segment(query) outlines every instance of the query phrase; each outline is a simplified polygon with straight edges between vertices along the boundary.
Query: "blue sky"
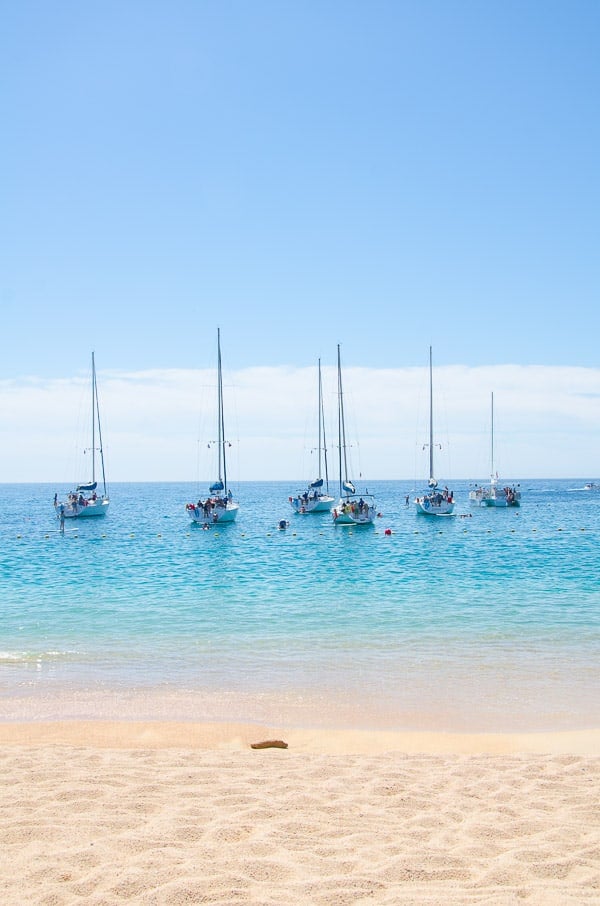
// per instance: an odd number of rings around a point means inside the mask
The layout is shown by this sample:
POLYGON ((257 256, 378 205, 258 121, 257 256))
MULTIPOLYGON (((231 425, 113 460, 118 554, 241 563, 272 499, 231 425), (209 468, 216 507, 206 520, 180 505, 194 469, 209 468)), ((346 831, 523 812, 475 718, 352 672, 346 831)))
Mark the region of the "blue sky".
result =
MULTIPOLYGON (((2 316, 0 368, 5 432, 15 430, 9 414, 24 404, 31 386, 56 389, 81 379, 93 348, 106 375, 162 374, 172 388, 171 371, 203 369, 213 364, 216 327, 221 326, 226 363, 236 375, 267 367, 274 377, 335 360, 337 342, 349 367, 369 370, 360 379, 375 391, 390 369, 423 368, 432 343, 437 367, 471 368, 474 381, 487 367, 506 368, 547 368, 548 385, 587 368, 582 438, 587 440, 587 472, 598 459, 598 360, 600 265, 600 56, 600 5, 590 0, 563 2, 283 2, 35 2, 5 4, 0 32, 0 300, 2 316)), ((484 423, 490 386, 481 386, 471 421, 484 423)), ((271 409, 265 388, 256 413, 271 409)), ((265 437, 277 435, 277 423, 265 425, 265 437)), ((580 399, 578 382, 562 388, 580 399)), ((571 474, 584 474, 574 454, 571 474)), ((3 471, 12 479, 17 470, 7 461, 3 471)))

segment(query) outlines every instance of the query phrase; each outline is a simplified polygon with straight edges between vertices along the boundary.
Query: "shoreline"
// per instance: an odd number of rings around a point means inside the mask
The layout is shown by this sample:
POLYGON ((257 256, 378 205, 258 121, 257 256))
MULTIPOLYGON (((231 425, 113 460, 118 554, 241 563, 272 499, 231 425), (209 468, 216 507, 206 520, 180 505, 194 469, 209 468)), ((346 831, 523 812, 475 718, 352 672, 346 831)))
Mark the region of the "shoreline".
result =
POLYGON ((165 749, 216 750, 235 752, 249 750, 252 743, 275 739, 284 740, 288 745, 287 751, 311 755, 373 755, 391 753, 414 755, 568 755, 591 757, 600 754, 600 729, 540 732, 498 733, 484 733, 305 728, 275 726, 263 723, 148 720, 69 720, 0 721, 0 747, 51 747, 62 746, 118 750, 135 749, 161 750, 165 749))

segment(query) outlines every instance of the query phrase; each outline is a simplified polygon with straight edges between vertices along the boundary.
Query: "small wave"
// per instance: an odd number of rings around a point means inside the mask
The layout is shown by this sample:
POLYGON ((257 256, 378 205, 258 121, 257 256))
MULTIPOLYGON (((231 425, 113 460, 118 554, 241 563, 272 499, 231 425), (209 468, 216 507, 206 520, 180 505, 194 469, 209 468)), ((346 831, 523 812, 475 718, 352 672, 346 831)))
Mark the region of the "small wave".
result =
POLYGON ((50 650, 42 652, 36 651, 0 651, 0 665, 29 664, 37 664, 70 660, 78 657, 79 653, 71 650, 67 651, 50 650))

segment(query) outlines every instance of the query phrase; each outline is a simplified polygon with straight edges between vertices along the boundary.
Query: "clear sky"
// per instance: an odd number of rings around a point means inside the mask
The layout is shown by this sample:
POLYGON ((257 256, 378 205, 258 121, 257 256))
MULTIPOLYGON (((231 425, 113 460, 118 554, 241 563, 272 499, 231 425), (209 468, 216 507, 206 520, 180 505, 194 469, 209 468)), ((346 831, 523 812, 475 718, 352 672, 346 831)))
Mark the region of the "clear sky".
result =
MULTIPOLYGON (((377 457, 376 477, 412 477, 417 403, 404 405, 402 378, 424 369, 431 343, 448 409, 450 438, 468 399, 464 430, 485 431, 490 391, 496 390, 500 417, 504 392, 504 427, 537 426, 524 450, 522 429, 510 441, 516 474, 552 476, 600 473, 598 344, 600 333, 600 4, 594 0, 480 2, 311 0, 301 2, 166 0, 5 3, 0 31, 0 442, 0 481, 56 478, 57 462, 34 475, 26 451, 49 439, 30 425, 65 421, 65 410, 95 348, 106 396, 103 407, 113 420, 112 455, 117 478, 134 478, 135 442, 114 412, 118 401, 136 423, 147 404, 144 478, 187 478, 188 460, 173 460, 170 442, 149 428, 163 394, 171 393, 167 414, 181 410, 181 425, 168 427, 182 449, 191 446, 184 426, 195 421, 201 370, 213 366, 217 325, 222 331, 225 359, 257 433, 274 452, 272 461, 252 449, 240 415, 241 478, 298 476, 297 435, 284 447, 277 394, 289 392, 288 406, 301 405, 293 394, 302 386, 310 412, 313 367, 319 355, 330 366, 341 342, 344 361, 369 399, 388 397, 381 385, 397 387, 378 431, 378 447, 401 446, 397 459, 377 457), (408 438, 398 437, 384 419, 402 417, 408 438), (24 450, 14 454, 17 430, 24 450)), ((471 439, 455 452, 454 475, 471 475, 471 439)))

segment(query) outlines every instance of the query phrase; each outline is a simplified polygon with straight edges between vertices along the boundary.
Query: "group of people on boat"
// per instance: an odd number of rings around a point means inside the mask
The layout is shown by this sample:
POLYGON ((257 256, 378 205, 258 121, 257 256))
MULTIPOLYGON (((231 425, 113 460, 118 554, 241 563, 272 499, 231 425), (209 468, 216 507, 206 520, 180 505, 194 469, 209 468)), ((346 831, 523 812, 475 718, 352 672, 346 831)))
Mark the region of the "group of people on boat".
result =
MULTIPOLYGON (((91 503, 95 503, 97 500, 97 495, 95 491, 88 497, 85 497, 81 492, 78 494, 74 492, 70 492, 67 497, 67 505, 73 508, 78 507, 76 506, 84 507, 91 503)), ((54 506, 58 506, 58 496, 55 492, 54 499, 54 506)))
MULTIPOLYGON (((316 501, 323 496, 321 492, 315 489, 311 494, 307 489, 301 494, 299 494, 297 498, 298 502, 303 503, 307 505, 309 501, 316 501)), ((292 499, 290 497, 290 502, 292 499)))
POLYGON ((230 489, 225 497, 209 497, 204 500, 199 499, 196 504, 192 503, 188 503, 185 508, 189 511, 193 511, 197 519, 202 514, 206 521, 218 521, 218 510, 227 508, 228 503, 232 502, 233 496, 230 489))
POLYGON ((443 491, 438 491, 429 495, 430 501, 433 506, 440 506, 443 502, 452 503, 453 501, 453 491, 449 491, 447 487, 444 487, 443 491))
MULTIPOLYGON (((339 512, 344 515, 367 515, 369 510, 369 504, 361 498, 357 501, 346 501, 340 505, 339 512)), ((338 516, 338 510, 333 510, 333 517, 335 520, 338 516)))

